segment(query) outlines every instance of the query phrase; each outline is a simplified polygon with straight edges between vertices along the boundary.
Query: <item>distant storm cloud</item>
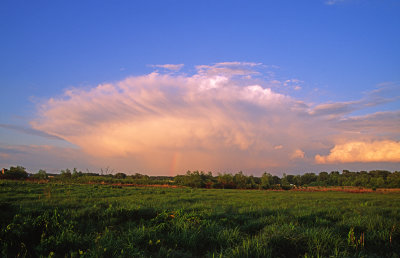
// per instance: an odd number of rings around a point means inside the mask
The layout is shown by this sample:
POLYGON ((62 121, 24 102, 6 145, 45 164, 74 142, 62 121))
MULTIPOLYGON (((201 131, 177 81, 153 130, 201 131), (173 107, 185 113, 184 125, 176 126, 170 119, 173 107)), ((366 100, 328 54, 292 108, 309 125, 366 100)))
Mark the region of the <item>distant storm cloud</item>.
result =
POLYGON ((334 144, 334 136, 346 137, 346 133, 337 124, 342 123, 351 128, 353 124, 368 123, 369 117, 353 119, 342 116, 353 108, 354 102, 313 105, 274 90, 279 85, 285 88, 285 83, 298 81, 288 79, 281 82, 274 79, 264 81, 257 78, 262 72, 263 65, 258 63, 225 62, 212 65, 199 65, 193 75, 174 73, 163 74, 155 72, 141 76, 130 77, 114 83, 105 83, 89 89, 77 88, 66 90, 63 96, 49 99, 39 107, 38 116, 30 123, 34 129, 61 138, 78 146, 86 153, 93 157, 114 162, 119 166, 136 168, 163 173, 169 169, 171 174, 190 169, 219 170, 237 170, 244 169, 261 171, 272 167, 293 166, 299 161, 313 163, 314 159, 307 159, 307 152, 313 153, 325 150, 334 144))
POLYGON ((380 141, 364 142, 358 141, 356 142, 349 142, 342 144, 338 144, 330 151, 329 155, 325 156, 316 155, 315 159, 317 163, 323 164, 330 163, 340 163, 363 162, 400 162, 400 142, 392 141, 380 141))

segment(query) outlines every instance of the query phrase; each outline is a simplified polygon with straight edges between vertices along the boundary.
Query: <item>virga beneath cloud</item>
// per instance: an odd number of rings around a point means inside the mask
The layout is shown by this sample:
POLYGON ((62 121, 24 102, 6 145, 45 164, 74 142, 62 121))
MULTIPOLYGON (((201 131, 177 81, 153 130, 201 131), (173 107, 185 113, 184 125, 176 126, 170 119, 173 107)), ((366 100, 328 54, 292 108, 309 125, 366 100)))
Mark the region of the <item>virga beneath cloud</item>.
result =
MULTIPOLYGON (((390 159, 374 160, 381 161, 400 162, 400 155, 393 149, 400 133, 391 131, 394 125, 400 128, 400 123, 386 118, 398 115, 398 111, 376 113, 355 117, 350 116, 351 112, 366 105, 374 105, 373 100, 366 99, 340 103, 321 103, 315 105, 279 92, 278 86, 287 87, 288 82, 299 82, 294 79, 287 79, 281 82, 275 79, 265 80, 256 77, 262 73, 259 68, 264 65, 255 63, 225 62, 212 65, 197 66, 197 73, 190 75, 176 72, 164 74, 155 72, 141 76, 130 77, 118 82, 102 84, 90 89, 77 88, 66 90, 63 96, 49 99, 39 107, 38 115, 31 123, 33 128, 50 135, 54 135, 78 146, 86 153, 95 159, 109 160, 116 169, 125 168, 140 169, 160 174, 172 169, 172 174, 190 169, 199 169, 217 171, 261 171, 274 167, 295 167, 300 162, 311 166, 316 163, 351 162, 351 153, 347 153, 347 158, 343 160, 329 158, 348 142, 366 142, 379 139, 386 146, 385 151, 392 153, 390 159), (332 152, 328 157, 322 157, 331 150, 332 152), (375 121, 379 121, 380 125, 374 126, 375 121)), ((356 161, 369 161, 362 158, 363 152, 358 151, 356 161)), ((180 68, 184 65, 175 66, 168 63, 168 67, 180 68)), ((295 84, 296 91, 301 89, 295 84)))

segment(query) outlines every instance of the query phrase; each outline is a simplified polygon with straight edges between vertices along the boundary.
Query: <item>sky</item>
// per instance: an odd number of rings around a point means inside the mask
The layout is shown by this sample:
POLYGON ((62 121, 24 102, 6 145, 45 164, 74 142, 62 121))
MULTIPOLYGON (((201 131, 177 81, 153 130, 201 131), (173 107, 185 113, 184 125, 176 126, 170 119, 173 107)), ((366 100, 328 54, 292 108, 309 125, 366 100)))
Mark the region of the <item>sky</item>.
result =
POLYGON ((226 1, 189 1, 185 0, 141 1, 38 1, 6 0, 0 2, 0 91, 1 101, 0 124, 0 167, 23 165, 30 173, 42 169, 53 172, 75 167, 83 171, 98 172, 102 170, 153 175, 176 175, 191 170, 211 171, 216 174, 242 172, 259 176, 265 171, 276 175, 349 169, 354 171, 380 169, 400 171, 400 0, 226 1))

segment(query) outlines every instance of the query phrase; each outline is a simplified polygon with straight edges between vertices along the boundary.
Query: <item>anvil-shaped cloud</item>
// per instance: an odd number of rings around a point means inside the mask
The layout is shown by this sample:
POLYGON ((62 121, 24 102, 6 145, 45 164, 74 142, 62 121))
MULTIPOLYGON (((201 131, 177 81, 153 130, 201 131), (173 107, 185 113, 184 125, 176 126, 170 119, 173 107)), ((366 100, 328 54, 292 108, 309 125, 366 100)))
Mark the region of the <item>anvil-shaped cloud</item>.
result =
MULTIPOLYGON (((345 117, 351 112, 355 110, 358 102, 328 103, 313 105, 278 92, 271 87, 284 86, 286 81, 262 81, 256 76, 261 73, 256 69, 264 66, 256 63, 225 62, 212 65, 196 66, 197 72, 192 75, 173 73, 162 74, 154 72, 146 75, 130 77, 118 82, 102 84, 90 89, 82 89, 76 88, 68 90, 59 98, 51 98, 40 106, 37 118, 31 122, 32 127, 45 133, 56 136, 81 147, 83 151, 98 160, 109 160, 109 164, 118 159, 118 164, 110 164, 116 168, 122 169, 130 168, 143 171, 150 171, 160 174, 182 172, 189 169, 199 169, 217 171, 262 170, 274 167, 283 167, 294 166, 299 163, 315 163, 314 155, 328 150, 334 146, 336 140, 368 140, 376 138, 384 138, 388 143, 399 137, 399 133, 385 131, 384 125, 400 128, 400 121, 394 122, 386 117, 398 116, 397 112, 385 112, 362 117, 345 117), (379 118, 383 130, 374 131, 378 126, 373 121, 379 118), (369 126, 353 129, 361 123, 369 126)), ((329 157, 318 156, 318 162, 330 161, 329 157)), ((400 162, 400 157, 394 157, 390 160, 400 162)), ((389 143, 387 150, 391 152, 389 143)))

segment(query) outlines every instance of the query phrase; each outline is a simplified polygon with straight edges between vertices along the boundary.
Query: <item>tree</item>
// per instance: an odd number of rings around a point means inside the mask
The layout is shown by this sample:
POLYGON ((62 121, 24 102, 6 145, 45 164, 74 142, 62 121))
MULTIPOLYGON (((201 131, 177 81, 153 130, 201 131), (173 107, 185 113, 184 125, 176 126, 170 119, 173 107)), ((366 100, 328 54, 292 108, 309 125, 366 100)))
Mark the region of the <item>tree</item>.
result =
POLYGON ((71 176, 73 176, 71 177, 75 179, 82 176, 83 176, 83 172, 79 171, 75 168, 74 168, 71 176))
POLYGON ((12 166, 7 170, 6 170, 4 174, 3 173, 2 178, 7 179, 24 179, 28 177, 28 173, 26 172, 25 168, 21 166, 13 167, 12 166))
POLYGON ((337 171, 331 171, 329 175, 328 184, 328 185, 333 186, 338 186, 342 184, 339 184, 340 173, 337 171))
POLYGON ((328 181, 329 177, 329 174, 326 172, 320 172, 318 176, 318 177, 317 181, 321 182, 325 182, 328 181))
POLYGON ((293 188, 293 187, 289 181, 288 178, 289 177, 285 174, 287 173, 284 173, 282 178, 281 181, 280 188, 284 190, 289 190, 293 188))
POLYGON ((369 174, 374 177, 379 177, 383 179, 386 179, 391 173, 389 171, 383 170, 372 170, 374 171, 370 171, 369 174))
POLYGON ((282 179, 281 180, 281 185, 284 186, 289 186, 290 184, 287 178, 287 176, 284 172, 282 179))
POLYGON ((400 188, 400 172, 394 171, 396 172, 394 172, 390 175, 389 175, 387 179, 388 183, 388 187, 399 188, 400 188))
POLYGON ((286 178, 289 184, 291 184, 295 185, 296 183, 296 179, 294 175, 286 175, 286 178))
POLYGON ((251 175, 247 177, 246 186, 247 189, 253 189, 257 188, 257 179, 252 175, 251 175))
POLYGON ((67 179, 71 178, 72 174, 70 170, 70 169, 67 168, 66 170, 61 170, 61 176, 63 179, 67 179))
POLYGON ((281 184, 281 179, 277 176, 272 176, 272 180, 271 181, 273 185, 277 185, 281 184))
POLYGON ((305 174, 301 176, 301 181, 302 185, 308 185, 316 181, 317 181, 317 176, 313 173, 305 173, 305 174))
POLYGON ((261 188, 266 189, 267 189, 271 188, 272 182, 272 175, 268 173, 264 172, 261 178, 261 188))
POLYGON ((34 175, 34 177, 35 179, 44 180, 48 178, 48 176, 45 170, 41 169, 34 175))
POLYGON ((385 182, 383 178, 379 177, 374 177, 372 178, 371 178, 370 182, 373 188, 381 188, 385 187, 385 182))
POLYGON ((200 188, 205 187, 207 175, 202 171, 201 172, 197 171, 191 172, 192 171, 187 171, 186 175, 181 178, 183 182, 183 184, 188 186, 196 188, 200 188))
POLYGON ((241 189, 245 189, 246 187, 246 177, 241 170, 240 172, 234 175, 233 179, 234 183, 236 186, 236 188, 241 189))
POLYGON ((230 174, 219 174, 217 178, 217 184, 220 185, 224 190, 225 188, 228 189, 235 188, 235 186, 233 182, 233 176, 230 174))
POLYGON ((120 179, 125 179, 127 175, 124 173, 116 173, 115 176, 115 178, 120 179))

